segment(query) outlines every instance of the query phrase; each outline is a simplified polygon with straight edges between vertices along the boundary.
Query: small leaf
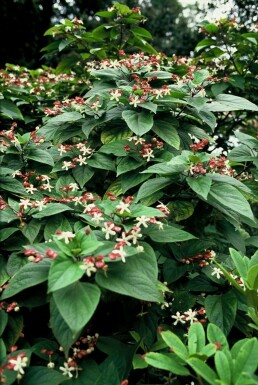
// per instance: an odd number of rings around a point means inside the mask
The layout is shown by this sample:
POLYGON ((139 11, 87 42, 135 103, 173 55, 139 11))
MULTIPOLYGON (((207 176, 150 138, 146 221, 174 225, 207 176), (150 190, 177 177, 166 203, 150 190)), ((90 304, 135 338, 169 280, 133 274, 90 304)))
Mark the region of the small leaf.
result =
POLYGON ((205 346, 205 333, 203 327, 201 323, 193 323, 190 328, 189 332, 188 333, 188 346, 189 354, 191 355, 197 353, 199 353, 205 346))

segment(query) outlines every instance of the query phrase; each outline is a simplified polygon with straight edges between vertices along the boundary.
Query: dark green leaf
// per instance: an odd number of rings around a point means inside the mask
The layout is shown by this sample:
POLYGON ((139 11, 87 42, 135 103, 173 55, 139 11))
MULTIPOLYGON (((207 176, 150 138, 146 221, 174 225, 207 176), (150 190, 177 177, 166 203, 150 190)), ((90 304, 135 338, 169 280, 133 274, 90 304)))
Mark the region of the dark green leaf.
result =
POLYGON ((48 292, 53 292, 62 288, 66 287, 79 280, 83 275, 86 272, 79 267, 83 264, 82 263, 76 262, 70 257, 65 257, 58 256, 52 263, 49 271, 48 288, 48 292))
POLYGON ((218 295, 210 295, 206 297, 205 302, 205 307, 207 316, 209 321, 220 327, 223 332, 227 335, 230 331, 234 323, 236 315, 237 305, 237 299, 235 295, 232 290, 224 294, 218 295))
POLYGON ((197 177, 187 177, 186 180, 191 189, 198 195, 200 195, 204 199, 206 200, 211 187, 212 181, 210 178, 206 178, 205 176, 199 176, 197 177))
POLYGON ((50 203, 40 211, 38 213, 31 215, 34 217, 32 218, 43 219, 41 218, 52 216, 56 214, 60 214, 60 213, 65 211, 69 211, 73 210, 73 209, 66 205, 61 203, 50 203))
POLYGON ((150 131, 153 125, 153 115, 150 113, 144 111, 142 112, 138 112, 129 110, 122 112, 122 116, 125 121, 130 129, 138 136, 141 136, 146 133, 150 131))
POLYGON ((154 241, 156 242, 163 243, 178 242, 196 238, 196 237, 189 233, 176 227, 165 225, 164 224, 163 229, 159 230, 158 231, 157 226, 153 225, 148 227, 147 235, 154 241))
POLYGON ((76 282, 71 285, 59 290, 54 292, 53 294, 55 302, 60 313, 64 320, 72 331, 74 336, 78 334, 81 330, 87 323, 91 318, 95 311, 100 299, 100 289, 96 285, 88 283, 80 282, 76 282))
POLYGON ((176 127, 178 123, 176 120, 175 123, 172 119, 171 122, 160 120, 156 120, 153 125, 152 130, 153 131, 163 140, 174 148, 179 149, 180 145, 180 138, 177 131, 176 127))

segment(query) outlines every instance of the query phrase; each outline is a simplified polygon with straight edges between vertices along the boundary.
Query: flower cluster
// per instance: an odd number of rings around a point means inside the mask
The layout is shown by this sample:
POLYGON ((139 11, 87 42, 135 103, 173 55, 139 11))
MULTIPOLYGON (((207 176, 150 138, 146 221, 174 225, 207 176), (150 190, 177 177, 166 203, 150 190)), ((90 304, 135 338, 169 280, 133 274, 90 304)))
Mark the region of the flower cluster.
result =
POLYGON ((129 145, 125 145, 124 148, 127 152, 135 151, 144 159, 148 162, 153 158, 155 158, 154 154, 155 150, 160 150, 162 149, 164 145, 163 141, 158 141, 156 137, 151 138, 151 143, 146 143, 148 142, 144 139, 140 137, 136 136, 131 136, 133 137, 128 138, 128 141, 132 142, 133 146, 129 145))
POLYGON ((181 259, 181 263, 185 264, 196 263, 201 267, 204 267, 208 265, 213 262, 211 261, 216 255, 216 253, 212 250, 206 250, 202 253, 200 253, 192 257, 187 258, 183 258, 181 259))
POLYGON ((194 310, 190 309, 186 311, 181 313, 178 311, 177 310, 176 314, 171 316, 175 321, 172 324, 176 326, 178 323, 185 324, 189 321, 190 325, 195 322, 207 323, 206 322, 206 315, 205 317, 206 312, 204 307, 202 307, 198 310, 194 310), (199 318, 197 317, 200 316, 199 318))

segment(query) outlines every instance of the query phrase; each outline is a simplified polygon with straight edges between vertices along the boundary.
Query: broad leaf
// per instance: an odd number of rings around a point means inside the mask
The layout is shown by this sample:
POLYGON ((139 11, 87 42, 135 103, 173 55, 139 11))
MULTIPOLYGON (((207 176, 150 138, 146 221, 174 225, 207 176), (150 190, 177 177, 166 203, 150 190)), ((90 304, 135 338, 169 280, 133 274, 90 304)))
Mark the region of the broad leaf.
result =
POLYGON ((100 289, 96 285, 89 283, 80 282, 76 282, 71 285, 57 291, 53 293, 54 300, 61 315, 71 330, 74 337, 86 325, 93 315, 96 309, 100 299, 100 289))
POLYGON ((21 382, 21 385, 50 385, 48 384, 54 385, 58 385, 62 383, 68 379, 62 375, 62 373, 56 370, 52 369, 42 366, 32 366, 27 369, 25 374, 21 382))
POLYGON ((98 285, 111 291, 146 301, 156 302, 162 301, 162 296, 157 287, 157 268, 155 256, 144 254, 146 253, 141 253, 132 256, 126 260, 126 263, 121 262, 110 264, 107 273, 100 270, 96 273, 96 281, 98 285))
POLYGON ((221 111, 219 112, 228 111, 245 110, 258 111, 258 107, 253 103, 244 98, 237 96, 229 94, 220 94, 216 97, 216 101, 211 103, 210 105, 207 104, 209 111, 221 111))
POLYGON ((233 291, 229 291, 225 294, 217 295, 210 295, 206 297, 205 302, 205 307, 208 320, 216 325, 221 328, 225 335, 228 335, 234 323, 236 315, 237 307, 237 299, 233 291))
POLYGON ((186 180, 191 189, 195 192, 206 200, 211 187, 212 181, 210 178, 206 178, 205 176, 200 176, 198 177, 187 177, 186 180))
POLYGON ((168 354, 164 353, 157 353, 151 352, 146 354, 144 358, 147 363, 156 368, 166 370, 173 374, 181 376, 185 376, 190 375, 190 374, 189 370, 179 363, 176 356, 172 353, 168 354))
POLYGON ((218 378, 216 374, 206 363, 201 360, 197 358, 192 357, 187 360, 187 362, 191 367, 200 377, 205 379, 205 380, 208 384, 213 385, 217 382, 216 381, 218 378))
POLYGON ((171 349, 173 349, 173 353, 174 351, 176 355, 178 355, 182 360, 186 360, 187 359, 189 355, 188 351, 186 347, 179 337, 175 334, 170 331, 163 331, 165 332, 161 332, 161 334, 162 338, 171 349))
POLYGON ((44 259, 36 264, 32 262, 25 265, 12 277, 7 287, 2 294, 1 299, 5 299, 11 297, 20 292, 28 288, 39 284, 46 281, 48 276, 49 268, 52 261, 48 259, 44 259))
POLYGON ((189 233, 176 227, 171 226, 167 225, 164 225, 162 229, 158 230, 157 231, 157 226, 152 225, 148 227, 148 231, 146 231, 146 233, 152 240, 156 242, 163 243, 177 242, 184 241, 192 239, 195 239, 196 237, 189 233))
POLYGON ((54 166, 54 161, 51 155, 46 151, 41 149, 37 149, 31 149, 25 156, 26 158, 34 161, 52 166, 54 166))
POLYGON ((201 351, 205 346, 205 334, 204 329, 201 323, 193 323, 190 328, 189 332, 188 333, 188 346, 189 354, 191 355, 196 353, 200 353, 201 351))
POLYGON ((122 112, 122 116, 128 126, 137 136, 141 136, 147 132, 150 131, 153 125, 153 115, 150 113, 144 111, 142 112, 138 112, 129 110, 122 112))
POLYGON ((142 199, 147 197, 171 184, 171 178, 167 177, 159 177, 152 179, 150 179, 141 185, 138 191, 136 201, 138 201, 142 199))
POLYGON ((67 205, 60 203, 50 203, 40 211, 38 213, 31 215, 34 217, 32 218, 43 219, 41 218, 52 216, 56 214, 60 214, 62 212, 66 211, 70 211, 74 210, 67 205))
POLYGON ((180 145, 180 138, 176 129, 178 122, 176 121, 171 120, 171 122, 160 120, 156 120, 158 121, 154 121, 154 126, 153 124, 152 131, 153 131, 166 143, 177 149, 179 149, 180 145))
POLYGON ((82 277, 85 271, 80 268, 81 265, 84 265, 80 262, 76 262, 70 257, 64 257, 58 256, 53 262, 50 268, 49 274, 48 285, 48 291, 51 292, 55 291, 68 286, 77 281, 82 277))

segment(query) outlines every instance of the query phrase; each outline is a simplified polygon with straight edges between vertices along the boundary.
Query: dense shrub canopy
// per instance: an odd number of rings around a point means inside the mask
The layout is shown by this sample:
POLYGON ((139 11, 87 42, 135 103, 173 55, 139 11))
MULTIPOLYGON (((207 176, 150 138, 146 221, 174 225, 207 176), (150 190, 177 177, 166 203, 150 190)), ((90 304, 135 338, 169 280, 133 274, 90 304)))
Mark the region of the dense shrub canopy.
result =
POLYGON ((144 18, 138 7, 132 9, 117 2, 111 9, 96 14, 105 21, 89 33, 80 19, 65 20, 45 32, 54 39, 43 51, 60 59, 57 68, 44 67, 33 70, 10 63, 0 72, 1 154, 1 216, 0 378, 2 383, 28 385, 58 385, 65 381, 75 385, 184 384, 257 385, 258 276, 257 229, 257 154, 258 150, 256 89, 257 85, 257 33, 255 27, 245 32, 234 20, 222 19, 215 23, 204 22, 199 26, 205 37, 197 44, 195 58, 168 56, 155 50, 151 44, 151 35, 142 25, 144 18))

